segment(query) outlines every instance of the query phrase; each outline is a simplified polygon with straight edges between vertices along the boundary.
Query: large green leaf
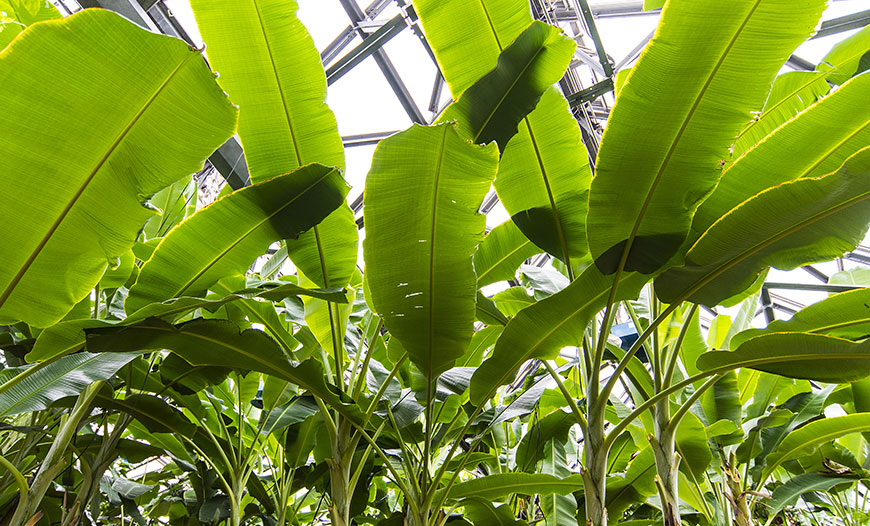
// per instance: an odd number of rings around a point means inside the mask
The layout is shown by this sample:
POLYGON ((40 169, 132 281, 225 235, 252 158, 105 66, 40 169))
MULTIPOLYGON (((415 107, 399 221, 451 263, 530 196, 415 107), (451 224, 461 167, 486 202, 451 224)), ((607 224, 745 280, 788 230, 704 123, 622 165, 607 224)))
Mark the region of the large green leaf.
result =
POLYGON ((151 303, 186 295, 199 295, 219 280, 228 276, 243 273, 259 255, 263 254, 271 243, 286 238, 293 238, 312 227, 343 203, 348 189, 338 169, 312 164, 292 172, 239 190, 211 204, 179 225, 163 238, 151 258, 144 265, 125 302, 127 312, 132 313, 151 303))
MULTIPOLYGON (((471 401, 476 405, 486 402, 498 387, 511 381, 518 368, 526 361, 533 358, 546 359, 554 358, 562 347, 580 345, 588 323, 607 303, 613 280, 603 275, 593 264, 566 288, 522 310, 507 324, 490 357, 476 370, 470 385, 471 401)), ((648 278, 639 274, 631 274, 623 277, 617 290, 616 300, 635 299, 648 278)))
POLYGON ((762 110, 739 134, 732 149, 731 156, 736 159, 759 142, 777 128, 807 108, 831 90, 823 72, 793 71, 778 76, 773 83, 770 94, 762 110))
MULTIPOLYGON (((555 88, 550 88, 541 98, 537 106, 518 127, 518 132, 505 149, 494 186, 503 205, 527 236, 542 249, 550 252, 564 261, 581 257, 587 252, 585 222, 587 195, 591 173, 579 126, 562 94, 555 88)), ((418 0, 415 4, 427 37, 453 95, 458 96, 495 66, 499 55, 533 20, 528 2, 521 0, 418 0)))
POLYGON ((745 341, 734 351, 715 351, 702 354, 697 363, 700 369, 706 371, 734 369, 741 367, 749 368, 793 378, 813 380, 830 383, 843 383, 861 379, 870 375, 870 343, 855 343, 849 340, 817 334, 801 333, 774 333, 755 337, 745 341))
POLYGON ((473 259, 479 287, 499 281, 503 281, 513 279, 518 268, 524 261, 539 252, 538 248, 528 240, 512 221, 508 221, 496 227, 485 236, 473 259))
POLYGON ((491 500, 482 498, 472 498, 464 499, 460 503, 465 511, 463 516, 468 518, 474 526, 526 526, 528 522, 516 519, 513 512, 512 506, 505 504, 497 506, 491 500))
POLYGON ((685 266, 669 270, 656 280, 656 292, 661 300, 669 304, 680 298, 711 306, 749 287, 766 267, 771 266, 786 270, 814 262, 831 260, 855 248, 864 237, 870 216, 870 151, 869 146, 848 159, 840 170, 820 178, 805 178, 783 184, 765 191, 741 204, 712 225, 688 252, 685 266))
POLYGON ((582 477, 577 474, 562 478, 550 474, 510 472, 511 473, 498 473, 456 484, 450 488, 449 499, 456 499, 474 497, 489 499, 497 499, 504 496, 516 494, 526 495, 545 494, 555 493, 561 495, 566 495, 582 489, 582 477))
POLYGON ((751 120, 752 112, 761 109, 777 71, 795 48, 811 34, 827 2, 819 0, 796 3, 791 0, 744 0, 729 2, 699 2, 695 0, 671 0, 664 9, 656 33, 622 88, 603 137, 590 193, 587 229, 591 254, 604 273, 612 273, 621 267, 649 274, 657 271, 677 253, 688 233, 694 211, 706 195, 713 191, 720 174, 719 162, 728 158, 728 150, 741 128, 751 120))
POLYGON ((834 45, 830 52, 825 56, 817 67, 817 70, 827 72, 827 77, 832 83, 840 85, 847 81, 850 77, 870 69, 870 26, 866 26, 856 33, 834 45))
POLYGON ((427 377, 431 378, 448 369, 467 349, 473 330, 477 286, 472 260, 473 254, 483 235, 485 218, 477 212, 495 174, 498 161, 498 149, 494 144, 484 147, 470 144, 457 133, 452 125, 443 124, 435 127, 416 126, 382 141, 375 152, 365 191, 366 231, 364 254, 373 308, 383 317, 385 326, 402 343, 410 358, 427 377))
POLYGON ((779 486, 774 490, 770 501, 763 501, 768 509, 769 516, 774 516, 786 507, 794 505, 799 497, 805 493, 813 491, 827 491, 839 484, 846 482, 853 482, 856 478, 833 475, 829 473, 823 473, 816 472, 812 473, 805 473, 789 479, 786 483, 779 486))
POLYGON ((851 291, 840 293, 806 307, 800 311, 788 320, 778 320, 771 323, 764 329, 750 329, 737 334, 732 340, 732 345, 738 345, 747 340, 763 334, 767 334, 779 332, 808 332, 852 339, 861 339, 870 335, 870 289, 859 289, 851 291))
POLYGON ((162 212, 160 216, 150 218, 143 229, 144 238, 148 240, 164 236, 176 225, 195 212, 197 197, 197 186, 193 178, 181 180, 163 189, 149 199, 148 204, 157 208, 162 212))
MULTIPOLYGON (((136 353, 98 354, 79 353, 59 359, 20 379, 0 393, 0 416, 44 410, 53 402, 65 397, 79 394, 82 390, 93 382, 110 378, 116 371, 136 357, 136 353)), ((10 372, 24 373, 27 369, 21 368, 10 372)))
POLYGON ((629 506, 642 502, 655 493, 655 485, 654 481, 656 472, 654 457, 651 448, 646 447, 633 458, 624 476, 611 476, 606 479, 606 509, 611 516, 620 517, 629 506))
POLYGON ((352 420, 360 421, 361 417, 358 407, 348 404, 343 397, 326 384, 324 372, 321 363, 310 359, 293 365, 279 345, 262 331, 252 329, 241 331, 237 325, 229 320, 215 319, 197 319, 176 327, 157 319, 150 319, 132 326, 90 329, 86 331, 88 350, 92 352, 117 352, 168 349, 195 366, 211 366, 228 367, 239 370, 251 370, 274 376, 301 386, 352 420))
POLYGON ((312 162, 344 168, 344 151, 334 115, 326 103, 326 80, 319 54, 309 33, 296 15, 298 8, 296 0, 230 0, 219 2, 208 0, 191 0, 191 6, 203 39, 207 46, 206 52, 212 68, 219 73, 218 82, 240 108, 239 134, 253 182, 264 180, 312 162))
POLYGON ((458 133, 478 144, 484 144, 494 140, 503 152, 510 139, 518 132, 517 126, 535 107, 546 89, 561 78, 577 46, 557 28, 536 20, 527 28, 500 54, 495 68, 477 81, 459 96, 458 100, 446 109, 441 118, 441 122, 456 121, 458 133))
POLYGON ((811 422, 789 433, 785 438, 768 457, 764 472, 764 479, 785 461, 796 458, 802 454, 814 450, 819 446, 838 438, 854 433, 870 431, 870 413, 856 413, 848 415, 822 419, 811 422))
MULTIPOLYGON (((299 6, 295 0, 236 0, 220 2, 193 0, 191 5, 207 48, 207 55, 215 70, 220 73, 220 83, 240 109, 239 135, 253 181, 261 181, 313 162, 344 169, 344 151, 334 115, 326 104, 326 80, 319 54, 310 35, 296 15, 299 6)), ((295 265, 319 286, 342 287, 348 283, 356 265, 358 236, 351 209, 345 203, 314 229, 287 243, 288 254, 295 265)))
POLYGON ((35 24, 0 56, 0 84, 3 90, 4 110, 0 116, 0 157, 4 166, 0 180, 0 204, 5 232, 0 241, 0 320, 23 320, 34 326, 47 326, 59 320, 96 285, 108 265, 131 248, 142 225, 155 212, 141 206, 148 196, 201 167, 204 159, 234 132, 236 113, 198 53, 179 40, 147 32, 111 12, 87 9, 66 19, 35 24))
POLYGON ((717 188, 698 209, 693 219, 691 241, 695 240, 716 221, 736 206, 760 192, 779 184, 801 178, 822 176, 838 169, 847 158, 870 143, 870 108, 864 103, 870 96, 870 75, 863 75, 850 81, 777 130, 738 160, 724 172, 717 188))
POLYGON ((2 50, 29 25, 39 22, 61 18, 61 15, 51 2, 47 2, 43 0, 0 0, 0 50, 2 50))

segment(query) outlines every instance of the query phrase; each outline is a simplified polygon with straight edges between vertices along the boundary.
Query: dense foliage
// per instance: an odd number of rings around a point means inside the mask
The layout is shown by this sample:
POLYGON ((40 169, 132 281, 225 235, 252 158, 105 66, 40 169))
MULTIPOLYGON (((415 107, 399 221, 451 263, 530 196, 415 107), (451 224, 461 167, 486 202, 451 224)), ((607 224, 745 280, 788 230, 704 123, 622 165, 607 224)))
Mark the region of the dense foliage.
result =
POLYGON ((778 73, 794 49, 813 34, 825 0, 669 0, 656 33, 622 85, 592 171, 577 122, 557 83, 576 47, 558 28, 533 20, 527 0, 414 0, 415 8, 454 100, 432 126, 415 125, 379 143, 365 184, 363 268, 357 265, 360 234, 347 200, 342 142, 326 98, 326 78, 313 42, 289 0, 191 1, 209 58, 179 40, 146 32, 112 12, 88 9, 64 19, 40 0, 1 0, 0 85, 5 106, 0 115, 0 350, 0 526, 104 524, 441 525, 614 524, 714 525, 866 523, 870 470, 870 287, 836 294, 766 328, 750 328, 768 268, 790 269, 840 257, 865 238, 870 213, 870 28, 839 43, 815 71, 778 73), (252 182, 197 211, 191 176, 214 150, 235 133, 242 142, 252 182), (486 234, 480 206, 492 186, 512 219, 486 234), (699 309, 735 307, 702 328, 699 309), (524 263, 540 253, 553 259, 543 267, 524 263), (483 292, 499 281, 510 286, 490 297, 483 292))

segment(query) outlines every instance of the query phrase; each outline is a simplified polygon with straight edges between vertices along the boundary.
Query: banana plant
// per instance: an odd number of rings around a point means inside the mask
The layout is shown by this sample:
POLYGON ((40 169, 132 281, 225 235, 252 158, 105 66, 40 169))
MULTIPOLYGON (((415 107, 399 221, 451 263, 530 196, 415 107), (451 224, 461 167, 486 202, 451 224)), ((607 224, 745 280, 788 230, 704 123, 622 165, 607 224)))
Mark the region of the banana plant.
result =
MULTIPOLYGON (((97 9, 32 25, 0 57, 9 107, 0 120, 6 164, 0 207, 10 235, 0 241, 0 315, 7 368, 0 371, 0 445, 0 507, 12 526, 47 520, 71 526, 105 511, 139 522, 168 515, 172 524, 218 523, 349 524, 604 524, 620 521, 746 525, 783 518, 806 491, 827 492, 825 505, 844 516, 843 495, 862 486, 868 422, 865 289, 839 295, 759 331, 749 327, 765 272, 834 259, 855 248, 867 232, 869 164, 865 30, 833 49, 814 73, 775 75, 819 21, 824 1, 746 0, 728 3, 670 0, 654 37, 621 86, 592 174, 577 122, 555 84, 574 52, 574 44, 554 27, 533 20, 526 0, 416 1, 414 5, 454 100, 433 126, 414 126, 379 143, 366 183, 364 269, 356 268, 358 236, 342 173, 344 154, 334 115, 325 104, 326 80, 314 43, 296 15, 297 3, 266 0, 220 4, 196 0, 191 3, 207 47, 208 64, 181 42, 146 32, 97 9), (194 213, 189 176, 215 148, 237 131, 254 183, 194 213), (512 219, 485 235, 480 205, 492 185, 512 219), (166 472, 132 480, 134 458, 170 457, 166 472), (716 317, 703 337, 700 308, 743 303, 737 318, 716 317), (61 111, 51 92, 71 92, 79 103, 61 111), (502 280, 515 285, 489 299, 483 288, 502 280), (522 263, 540 252, 554 258, 544 269, 522 263), (634 330, 635 340, 615 340, 617 328, 634 330), (49 149, 43 145, 45 128, 57 131, 49 149), (470 31, 454 31, 458 15, 470 31), (87 136, 87 145, 62 139, 87 136)), ((19 25, 54 16, 23 0, 11 0, 19 25)))

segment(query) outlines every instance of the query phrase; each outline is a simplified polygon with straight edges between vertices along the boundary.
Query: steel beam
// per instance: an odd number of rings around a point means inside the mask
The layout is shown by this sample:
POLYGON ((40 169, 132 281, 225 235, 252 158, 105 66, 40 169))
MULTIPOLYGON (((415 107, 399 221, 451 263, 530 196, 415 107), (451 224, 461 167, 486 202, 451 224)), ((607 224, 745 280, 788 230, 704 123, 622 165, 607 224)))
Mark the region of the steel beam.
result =
POLYGON ((607 78, 602 81, 595 84, 576 93, 567 96, 566 98, 571 106, 578 106, 590 101, 610 91, 614 91, 614 84, 612 78, 607 78))
POLYGON ((829 20, 822 22, 820 29, 811 39, 816 39, 840 33, 846 31, 854 29, 862 28, 870 24, 870 10, 864 11, 829 20))
POLYGON ((349 71, 365 59, 383 47, 387 42, 400 33, 407 27, 404 17, 400 14, 390 20, 369 36, 365 37, 361 43, 336 62, 326 70, 327 84, 331 85, 349 71))
MULTIPOLYGON (((324 66, 328 65, 344 48, 352 42, 355 37, 356 33, 354 26, 348 25, 321 53, 321 60, 324 66)), ((372 19, 378 16, 389 4, 390 0, 374 0, 365 11, 366 19, 372 19)))
POLYGON ((794 290, 805 291, 814 291, 836 293, 865 288, 860 286, 852 285, 826 284, 811 284, 793 283, 771 282, 764 282, 764 288, 769 289, 794 290))
MULTIPOLYGON (((419 124, 426 124, 426 120, 419 108, 414 101, 409 91, 400 78, 394 66, 383 49, 376 49, 372 55, 399 101, 412 121, 419 124)), ((355 0, 339 0, 339 1, 354 25, 358 34, 364 39, 367 35, 359 25, 366 17, 355 0)))
POLYGON ((786 64, 796 70, 807 71, 815 71, 816 65, 796 55, 791 55, 787 61, 786 64))
POLYGON ((587 0, 574 0, 575 6, 581 13, 583 17, 588 34, 594 42, 599 61, 604 71, 605 76, 612 77, 614 72, 612 65, 607 57, 602 41, 596 27, 593 15, 587 0))
POLYGON ((101 8, 112 11, 126 18, 132 22, 152 32, 160 32, 159 28, 138 2, 131 0, 79 0, 79 4, 84 8, 101 8))
POLYGON ((398 132, 398 130, 394 131, 378 132, 354 135, 342 136, 342 142, 345 147, 353 147, 377 144, 381 140, 386 138, 398 132))
POLYGON ((769 324, 775 321, 775 315, 771 299, 769 292, 767 288, 762 288, 761 293, 761 301, 762 309, 764 313, 767 323, 769 324))

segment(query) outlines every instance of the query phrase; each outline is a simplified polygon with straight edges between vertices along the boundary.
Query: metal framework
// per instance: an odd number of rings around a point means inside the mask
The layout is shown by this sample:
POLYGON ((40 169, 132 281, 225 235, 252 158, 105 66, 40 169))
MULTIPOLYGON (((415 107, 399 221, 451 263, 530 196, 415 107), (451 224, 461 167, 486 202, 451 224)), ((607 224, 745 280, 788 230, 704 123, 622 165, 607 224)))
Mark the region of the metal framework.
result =
MULTIPOLYGON (((369 59, 374 61, 410 121, 423 124, 433 123, 450 100, 445 100, 445 83, 420 25, 411 0, 373 0, 365 9, 355 0, 334 0, 341 4, 349 23, 320 53, 329 85, 333 84, 361 63, 369 59), (411 30, 435 65, 436 72, 427 108, 420 108, 383 46, 405 30, 411 30), (389 10, 398 13, 388 18, 380 16, 389 10)), ((643 0, 529 0, 534 17, 560 27, 578 43, 574 59, 559 84, 570 104, 581 129, 591 163, 595 160, 601 135, 612 105, 615 72, 633 64, 654 34, 637 35, 637 45, 623 57, 613 57, 606 52, 596 21, 630 17, 658 17, 659 10, 643 11, 643 0)), ((148 30, 177 37, 195 45, 185 29, 173 15, 165 0, 52 0, 62 13, 68 14, 89 7, 101 7, 115 11, 148 30)), ((764 284, 757 316, 764 315, 768 323, 776 318, 776 311, 791 315, 802 307, 802 303, 777 292, 807 291, 829 293, 851 290, 856 287, 828 283, 830 277, 814 266, 803 268, 815 283, 800 283, 769 281, 764 284)), ((203 174, 219 173, 233 189, 251 184, 240 141, 233 137, 212 155, 203 174)), ((814 40, 870 25, 870 9, 822 22, 814 40)), ((393 130, 372 130, 371 132, 343 137, 345 147, 369 146, 397 132, 393 130)), ((870 266, 870 247, 862 246, 835 263, 838 271, 844 269, 844 260, 870 266)), ((786 64, 796 70, 814 70, 815 64, 794 54, 786 64)), ((484 201, 480 211, 486 213, 498 206, 498 197, 492 191, 484 201)), ((363 227, 361 194, 352 203, 359 227, 363 227)), ((548 262, 547 256, 532 259, 529 263, 541 266, 548 262)), ((706 309, 702 321, 717 313, 706 309)))

